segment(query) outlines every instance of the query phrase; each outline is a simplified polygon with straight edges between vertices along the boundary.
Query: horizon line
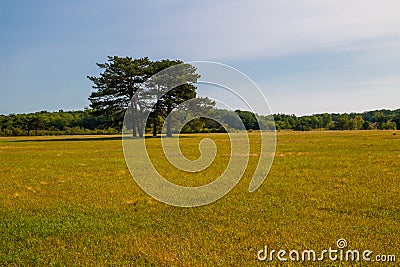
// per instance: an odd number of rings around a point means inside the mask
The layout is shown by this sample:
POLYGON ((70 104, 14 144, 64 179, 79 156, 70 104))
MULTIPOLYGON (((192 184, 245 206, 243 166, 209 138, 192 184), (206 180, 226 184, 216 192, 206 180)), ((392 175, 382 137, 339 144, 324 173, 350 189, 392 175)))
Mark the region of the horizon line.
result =
MULTIPOLYGON (((312 113, 300 114, 285 112, 273 112, 272 115, 276 115, 280 114, 285 115, 294 115, 297 117, 311 116, 325 114, 360 114, 369 112, 380 111, 400 111, 400 107, 394 109, 386 108, 380 108, 368 110, 361 111, 341 112, 322 112, 312 113)), ((18 112, 4 113, 0 113, 0 116, 20 115, 24 114, 28 115, 29 114, 34 114, 44 112, 52 113, 61 112, 74 112, 83 111, 87 109, 92 109, 89 107, 84 107, 80 109, 75 109, 65 110, 61 108, 62 109, 54 110, 47 110, 45 109, 37 111, 29 112, 24 112, 16 113, 18 112)), ((234 110, 247 111, 251 112, 253 111, 238 108, 234 110)), ((272 114, 268 114, 266 115, 260 115, 262 116, 268 116, 272 114)), ((216 109, 221 110, 225 110, 227 109, 223 109, 217 108, 216 109)), ((259 115, 261 114, 256 113, 254 114, 259 115)))

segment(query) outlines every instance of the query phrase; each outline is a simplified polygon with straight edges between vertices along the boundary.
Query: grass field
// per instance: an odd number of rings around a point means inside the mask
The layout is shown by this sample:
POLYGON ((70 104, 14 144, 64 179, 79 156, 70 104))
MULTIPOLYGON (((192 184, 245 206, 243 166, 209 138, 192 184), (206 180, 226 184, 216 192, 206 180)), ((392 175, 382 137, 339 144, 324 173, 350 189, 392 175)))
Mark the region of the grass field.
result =
MULTIPOLYGON (((46 137, 0 138, 0 265, 70 265, 184 266, 268 266, 282 264, 278 260, 261 262, 257 260, 257 252, 266 245, 271 249, 286 251, 312 249, 319 251, 336 247, 336 239, 346 238, 349 249, 372 250, 373 254, 396 255, 398 267, 400 256, 400 131, 298 132, 278 132, 276 157, 269 176, 261 187, 252 194, 247 191, 257 160, 258 139, 255 133, 250 134, 252 150, 248 169, 239 184, 226 196, 210 205, 194 208, 179 208, 160 203, 143 192, 132 178, 125 164, 120 137, 46 137)), ((176 183, 189 186, 208 183, 223 171, 228 160, 229 143, 226 134, 206 135, 216 140, 219 151, 215 164, 200 174, 191 175, 169 169, 166 160, 158 160, 154 163, 167 178, 176 183)), ((191 135, 181 141, 183 153, 192 159, 200 155, 197 146, 204 135, 191 135)), ((159 139, 149 139, 149 155, 160 157, 159 139)), ((321 265, 351 266, 357 263, 325 260, 321 265)), ((310 265, 310 262, 290 262, 285 265, 310 265)), ((358 265, 365 266, 365 262, 359 261, 358 265)))

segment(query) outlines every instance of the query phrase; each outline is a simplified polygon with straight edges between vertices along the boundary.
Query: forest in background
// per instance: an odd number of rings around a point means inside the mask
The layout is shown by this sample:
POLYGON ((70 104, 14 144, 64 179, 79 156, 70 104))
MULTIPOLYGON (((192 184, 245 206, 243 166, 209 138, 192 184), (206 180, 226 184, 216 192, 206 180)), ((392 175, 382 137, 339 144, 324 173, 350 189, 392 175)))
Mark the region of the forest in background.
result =
MULTIPOLYGON (((104 115, 99 115, 89 108, 83 110, 75 111, 65 111, 61 110, 57 112, 40 111, 35 113, 0 115, 0 136, 61 135, 104 134, 116 134, 121 133, 122 128, 123 116, 117 117, 104 115)), ((299 131, 320 130, 369 130, 373 129, 382 130, 393 130, 400 129, 400 109, 394 110, 384 110, 369 111, 361 113, 348 113, 340 114, 336 113, 328 114, 329 113, 303 116, 290 115, 284 114, 274 114, 275 127, 273 124, 270 116, 261 116, 248 111, 235 110, 235 113, 240 117, 246 130, 259 130, 260 126, 257 121, 261 123, 261 129, 272 130, 295 130, 299 131)), ((225 128, 235 130, 244 130, 238 122, 232 111, 213 108, 212 112, 214 113, 213 117, 217 118, 221 123, 205 118, 198 118, 191 121, 182 128, 182 133, 192 133, 225 132, 225 128)), ((146 126, 145 132, 150 133, 153 127, 150 120, 146 126)), ((162 120, 157 130, 160 134, 163 122, 162 120)), ((176 134, 176 128, 172 130, 176 134)))

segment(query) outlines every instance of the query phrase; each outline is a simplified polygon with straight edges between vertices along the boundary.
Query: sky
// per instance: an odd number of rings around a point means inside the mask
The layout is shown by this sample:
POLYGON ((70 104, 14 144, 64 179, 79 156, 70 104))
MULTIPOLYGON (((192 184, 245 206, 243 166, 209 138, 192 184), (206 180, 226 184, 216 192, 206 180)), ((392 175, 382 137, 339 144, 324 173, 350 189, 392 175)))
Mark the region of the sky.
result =
POLYGON ((151 59, 180 59, 186 62, 195 61, 214 61, 229 65, 244 73, 256 83, 266 97, 273 113, 281 113, 301 115, 329 112, 359 112, 378 109, 400 109, 400 0, 329 0, 279 1, 271 0, 239 1, 233 0, 211 1, 155 0, 143 1, 121 0, 108 1, 98 0, 71 0, 67 1, 43 0, 1 0, 0 5, 0 114, 25 113, 38 111, 77 110, 89 106, 88 96, 92 92, 91 83, 86 76, 100 74, 95 62, 105 62, 110 55, 138 57, 147 56, 151 59))

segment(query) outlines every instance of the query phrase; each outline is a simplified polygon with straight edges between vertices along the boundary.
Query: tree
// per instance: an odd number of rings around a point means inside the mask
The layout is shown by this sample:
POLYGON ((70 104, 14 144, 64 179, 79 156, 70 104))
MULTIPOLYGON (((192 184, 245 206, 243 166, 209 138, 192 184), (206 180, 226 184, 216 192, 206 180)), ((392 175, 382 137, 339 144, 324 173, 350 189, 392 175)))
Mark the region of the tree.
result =
POLYGON ((332 116, 330 114, 326 113, 322 115, 321 122, 322 125, 320 126, 323 128, 328 128, 328 126, 332 121, 332 116))
POLYGON ((260 128, 256 117, 254 113, 249 111, 247 111, 235 110, 235 111, 239 116, 243 123, 247 131, 251 129, 254 130, 259 130, 260 128))
POLYGON ((309 131, 311 127, 310 126, 308 122, 305 118, 301 118, 303 119, 299 120, 295 126, 295 130, 302 131, 309 131))
POLYGON ((368 130, 371 129, 371 126, 369 121, 364 121, 362 125, 362 129, 364 130, 368 130))
POLYGON ((378 111, 374 112, 374 116, 373 119, 377 124, 377 128, 379 129, 383 129, 385 124, 389 121, 388 120, 385 115, 384 110, 380 111, 378 111))
POLYGON ((349 128, 349 118, 348 114, 341 114, 343 115, 339 115, 335 123, 337 129, 341 130, 345 130, 349 128))
POLYGON ((86 77, 95 84, 91 87, 97 91, 91 93, 89 99, 91 102, 91 106, 95 111, 99 115, 107 114, 111 118, 117 118, 117 120, 108 122, 113 126, 117 125, 122 126, 122 119, 126 109, 130 106, 131 110, 133 137, 138 135, 143 138, 144 126, 138 118, 139 112, 140 100, 134 97, 135 93, 139 91, 142 85, 151 75, 151 62, 147 57, 136 59, 129 57, 122 58, 117 56, 111 57, 109 55, 107 63, 97 63, 98 68, 104 70, 99 77, 91 76, 86 77))
POLYGON ((44 128, 44 124, 42 120, 39 117, 35 116, 29 116, 27 117, 26 118, 26 126, 27 134, 29 137, 31 129, 32 130, 35 130, 35 135, 38 135, 38 133, 37 131, 42 129, 44 128))
POLYGON ((321 118, 315 115, 314 115, 310 117, 308 117, 308 123, 311 128, 314 129, 322 128, 321 118))
POLYGON ((391 121, 386 122, 382 123, 379 129, 382 130, 396 130, 396 123, 391 121))
POLYGON ((358 129, 357 128, 357 121, 354 119, 349 119, 347 125, 347 129, 352 130, 358 129))
POLYGON ((167 118, 167 136, 172 136, 171 123, 167 116, 176 106, 189 99, 196 97, 196 88, 192 83, 196 82, 199 75, 195 73, 196 69, 192 66, 188 64, 184 64, 179 60, 172 60, 150 61, 147 57, 136 59, 129 57, 121 58, 116 56, 112 57, 108 57, 108 62, 102 64, 98 63, 99 68, 104 70, 99 77, 87 76, 94 84, 93 89, 97 90, 90 95, 91 107, 100 115, 106 114, 110 119, 110 125, 122 127, 123 116, 129 106, 127 115, 131 117, 130 127, 132 131, 133 136, 143 137, 146 125, 144 119, 149 116, 153 123, 153 135, 157 134, 158 124, 161 118, 167 118), (181 66, 170 72, 166 72, 159 74, 159 72, 175 65, 181 66), (184 81, 181 85, 175 88, 169 88, 171 84, 175 83, 178 81, 184 81), (167 92, 168 88, 173 90, 167 92))
POLYGON ((364 120, 361 115, 357 115, 354 119, 356 129, 359 130, 361 130, 363 128, 364 120))
POLYGON ((156 131, 157 129, 158 117, 161 117, 166 120, 166 137, 172 137, 172 125, 171 116, 168 116, 176 107, 188 100, 196 98, 196 87, 193 85, 200 76, 196 72, 196 68, 189 64, 183 64, 183 62, 178 60, 160 60, 162 61, 157 61, 152 64, 152 71, 157 74, 152 77, 146 85, 148 87, 151 97, 155 103, 153 110, 150 113, 153 119, 153 136, 157 135, 156 131), (177 66, 169 71, 161 72, 173 66, 177 66), (180 86, 174 86, 178 84, 180 86))
POLYGON ((396 122, 396 127, 399 131, 400 129, 400 115, 398 115, 392 120, 395 124, 396 122))

